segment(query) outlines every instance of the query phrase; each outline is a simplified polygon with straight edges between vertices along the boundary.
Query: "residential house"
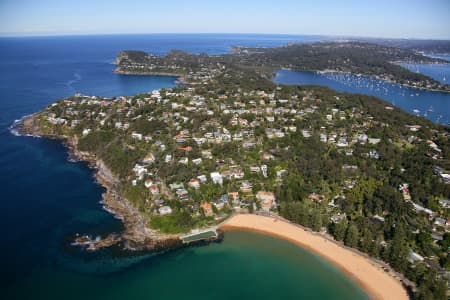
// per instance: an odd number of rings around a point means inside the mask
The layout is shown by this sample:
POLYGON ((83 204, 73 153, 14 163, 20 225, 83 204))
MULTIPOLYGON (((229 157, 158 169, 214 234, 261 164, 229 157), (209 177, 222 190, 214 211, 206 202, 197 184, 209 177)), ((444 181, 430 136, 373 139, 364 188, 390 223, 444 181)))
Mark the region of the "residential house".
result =
POLYGON ((210 175, 211 179, 214 184, 218 184, 222 185, 223 183, 223 178, 221 174, 217 172, 214 172, 210 173, 210 175))
POLYGON ((409 190, 409 185, 406 183, 404 183, 399 186, 399 189, 402 193, 403 197, 405 201, 409 201, 411 200, 411 196, 409 190))
POLYGON ((324 197, 326 196, 322 195, 319 194, 313 193, 309 195, 309 199, 319 203, 321 202, 326 198, 324 197))
POLYGON ((195 158, 197 159, 193 159, 192 162, 196 165, 198 165, 202 163, 202 159, 200 158, 195 158))
POLYGON ((142 140, 143 136, 143 135, 139 133, 133 132, 131 135, 131 136, 133 139, 142 140))
POLYGON ((146 188, 151 188, 149 187, 153 184, 153 180, 151 179, 147 179, 144 183, 144 184, 146 188))
POLYGON ((251 182, 247 181, 242 181, 241 183, 240 190, 245 193, 249 193, 252 192, 252 186, 253 186, 251 182))
POLYGON ((193 178, 189 181, 188 185, 189 187, 197 189, 200 187, 200 181, 198 179, 194 178, 193 178))
POLYGON ((211 216, 213 213, 212 208, 212 204, 207 202, 202 202, 200 206, 203 210, 206 216, 211 216))
POLYGON ((446 220, 442 218, 438 217, 436 218, 435 219, 434 224, 438 226, 444 227, 446 224, 446 220))
POLYGON ((273 192, 261 191, 259 191, 256 195, 256 197, 260 202, 262 209, 266 211, 270 211, 275 205, 275 196, 273 192))
POLYGON ((239 203, 239 192, 229 192, 228 194, 232 199, 233 203, 239 203))
POLYGON ((144 164, 152 164, 155 160, 155 155, 154 157, 153 153, 148 153, 144 158, 142 161, 144 164))
POLYGON ((184 187, 185 186, 181 183, 171 183, 173 184, 169 184, 170 189, 172 190, 183 189, 184 187))
POLYGON ((182 164, 187 165, 189 161, 190 160, 186 157, 184 157, 182 158, 178 161, 181 165, 182 164))
POLYGON ((334 215, 330 218, 333 223, 339 223, 343 220, 347 218, 346 213, 338 213, 334 215))
POLYGON ((172 211, 171 207, 167 206, 162 206, 164 207, 159 208, 159 214, 162 215, 167 215, 172 213, 172 211))
POLYGON ((417 253, 411 250, 408 257, 408 261, 411 263, 420 262, 424 261, 424 257, 417 253))
POLYGON ((206 175, 199 175, 198 177, 197 175, 197 180, 198 178, 200 182, 203 183, 207 182, 207 178, 206 175))
POLYGON ((183 188, 179 189, 178 188, 175 192, 180 200, 189 200, 189 195, 187 190, 183 188))
POLYGON ((450 200, 444 199, 439 199, 439 204, 444 208, 450 208, 450 200))

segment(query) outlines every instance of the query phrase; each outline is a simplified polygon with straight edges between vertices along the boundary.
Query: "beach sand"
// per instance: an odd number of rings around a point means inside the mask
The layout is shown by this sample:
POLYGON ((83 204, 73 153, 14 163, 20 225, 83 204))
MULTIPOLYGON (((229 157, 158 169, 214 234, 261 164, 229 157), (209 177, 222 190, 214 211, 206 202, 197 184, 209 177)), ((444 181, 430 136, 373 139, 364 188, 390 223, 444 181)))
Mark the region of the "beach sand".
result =
POLYGON ((223 231, 232 230, 249 230, 271 235, 290 241, 324 258, 340 269, 365 290, 368 295, 371 299, 393 299, 397 300, 410 299, 401 282, 382 269, 382 267, 361 254, 346 248, 332 241, 328 240, 319 234, 315 234, 300 227, 282 220, 269 217, 250 214, 241 214, 232 217, 221 225, 219 229, 223 231))

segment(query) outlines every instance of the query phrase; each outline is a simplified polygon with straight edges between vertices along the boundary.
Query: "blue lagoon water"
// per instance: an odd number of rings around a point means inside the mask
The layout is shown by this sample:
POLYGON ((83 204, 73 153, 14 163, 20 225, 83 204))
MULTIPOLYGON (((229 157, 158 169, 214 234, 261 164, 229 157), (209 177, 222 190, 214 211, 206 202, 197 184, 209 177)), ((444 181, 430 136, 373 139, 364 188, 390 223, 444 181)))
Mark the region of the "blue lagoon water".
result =
POLYGON ((85 164, 68 161, 67 149, 57 141, 38 138, 13 136, 8 128, 17 119, 42 109, 59 98, 79 93, 106 96, 128 95, 176 85, 174 77, 142 76, 128 76, 113 74, 113 61, 117 52, 124 49, 137 49, 162 54, 174 48, 195 52, 225 53, 234 45, 261 46, 276 46, 290 42, 315 41, 320 37, 257 35, 132 35, 118 36, 0 38, 0 208, 1 248, 0 283, 3 299, 138 299, 147 298, 183 299, 277 298, 334 299, 366 299, 364 293, 337 270, 322 260, 291 244, 261 235, 243 232, 227 233, 223 242, 202 247, 183 249, 163 255, 133 255, 114 248, 91 253, 69 246, 70 238, 76 233, 103 235, 122 230, 121 223, 104 210, 99 202, 103 188, 93 181, 93 172, 85 164))

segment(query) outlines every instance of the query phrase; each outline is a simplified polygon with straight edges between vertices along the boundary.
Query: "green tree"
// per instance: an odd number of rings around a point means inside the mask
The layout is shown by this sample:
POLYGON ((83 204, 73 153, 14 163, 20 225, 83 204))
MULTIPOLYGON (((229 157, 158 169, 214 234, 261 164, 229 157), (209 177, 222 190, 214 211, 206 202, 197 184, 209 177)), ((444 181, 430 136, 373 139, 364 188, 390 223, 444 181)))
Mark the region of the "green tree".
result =
POLYGON ((422 274, 421 278, 418 279, 419 283, 419 290, 416 295, 416 299, 426 300, 443 299, 441 300, 447 299, 447 284, 445 281, 438 279, 437 272, 433 268, 429 268, 427 271, 422 274))
POLYGON ((368 253, 369 253, 372 247, 373 243, 373 235, 370 229, 366 228, 365 227, 362 231, 361 249, 363 252, 368 253))
POLYGON ((311 227, 314 231, 318 232, 321 230, 322 226, 322 217, 321 213, 317 210, 314 210, 311 219, 311 227))
POLYGON ((348 228, 345 237, 345 244, 350 247, 357 247, 359 239, 359 231, 356 225, 352 223, 348 228))
POLYGON ((406 241, 407 239, 406 233, 404 227, 401 225, 397 225, 395 229, 393 238, 390 246, 389 251, 388 257, 390 265, 396 270, 403 273, 406 269, 408 265, 407 257, 409 253, 409 249, 406 241))
POLYGON ((253 213, 254 211, 253 203, 255 202, 250 202, 250 205, 249 203, 248 209, 249 213, 253 213))
POLYGON ((345 220, 342 220, 342 221, 336 224, 335 223, 334 232, 334 238, 339 241, 341 241, 344 239, 348 224, 349 223, 345 220))
POLYGON ((380 244, 381 240, 377 239, 372 244, 369 250, 369 254, 374 257, 377 258, 381 257, 380 256, 380 244))
POLYGON ((448 251, 448 250, 450 247, 450 233, 446 232, 444 236, 442 241, 440 243, 442 251, 448 251))

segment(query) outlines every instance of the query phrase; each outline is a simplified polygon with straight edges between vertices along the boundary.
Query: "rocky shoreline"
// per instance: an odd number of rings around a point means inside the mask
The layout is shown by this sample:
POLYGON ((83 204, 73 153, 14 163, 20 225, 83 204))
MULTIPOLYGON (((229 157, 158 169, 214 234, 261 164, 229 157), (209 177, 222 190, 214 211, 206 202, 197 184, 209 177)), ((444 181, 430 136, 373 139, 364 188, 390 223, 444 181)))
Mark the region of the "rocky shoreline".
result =
POLYGON ((116 68, 113 72, 114 74, 127 75, 148 76, 160 76, 175 77, 177 78, 175 82, 175 83, 184 85, 188 84, 188 82, 185 76, 186 75, 180 75, 179 73, 159 72, 155 72, 147 71, 141 72, 125 71, 119 68, 116 68))
POLYGON ((364 77, 378 80, 391 84, 396 85, 407 88, 411 88, 420 90, 424 91, 437 92, 446 93, 450 93, 450 88, 448 89, 443 89, 429 88, 420 86, 416 86, 409 84, 401 83, 397 81, 393 80, 389 80, 389 79, 378 76, 371 75, 357 74, 351 72, 332 70, 314 70, 308 71, 300 70, 289 68, 281 68, 281 70, 293 71, 306 72, 311 72, 319 74, 347 74, 357 76, 364 76, 364 77))
POLYGON ((92 239, 87 235, 75 235, 72 245, 85 247, 90 251, 94 251, 101 248, 108 247, 121 243, 126 250, 147 251, 161 251, 169 249, 181 247, 183 244, 181 239, 181 235, 171 235, 163 234, 151 229, 146 226, 146 221, 140 213, 125 199, 120 196, 120 181, 103 162, 90 153, 77 150, 77 139, 75 138, 44 133, 40 128, 37 121, 40 113, 36 113, 25 117, 15 124, 15 130, 22 135, 29 135, 60 140, 68 147, 70 159, 86 162, 89 166, 95 170, 95 178, 97 182, 103 186, 106 190, 102 195, 102 202, 106 210, 122 221, 125 229, 119 234, 111 233, 107 237, 98 239, 92 239))

